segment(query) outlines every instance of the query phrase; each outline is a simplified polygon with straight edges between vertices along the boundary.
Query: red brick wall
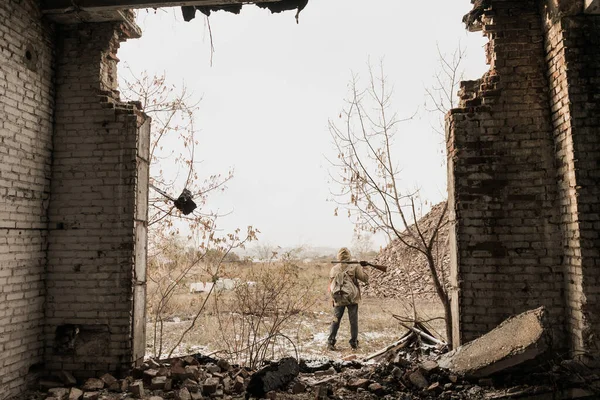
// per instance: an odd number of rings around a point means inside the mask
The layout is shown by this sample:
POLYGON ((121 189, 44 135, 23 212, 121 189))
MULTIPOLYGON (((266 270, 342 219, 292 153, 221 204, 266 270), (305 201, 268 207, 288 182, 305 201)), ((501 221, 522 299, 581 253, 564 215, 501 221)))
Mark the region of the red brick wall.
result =
POLYGON ((569 332, 571 350, 576 356, 589 352, 597 357, 600 351, 596 338, 600 332, 600 316, 598 311, 600 296, 600 241, 598 231, 600 227, 600 98, 600 16, 580 15, 561 18, 546 18, 546 47, 550 87, 552 116, 558 173, 558 188, 560 205, 563 257, 567 311, 567 328, 569 332))
POLYGON ((490 330, 510 315, 543 305, 548 308, 558 341, 563 337, 564 309, 563 282, 560 253, 560 234, 558 224, 556 176, 542 24, 536 2, 494 0, 485 22, 484 33, 489 39, 488 52, 490 70, 482 80, 463 83, 461 108, 453 110, 447 120, 451 218, 454 222, 451 241, 455 246, 453 265, 453 282, 458 288, 453 299, 455 332, 460 333, 462 342, 471 340, 490 330))

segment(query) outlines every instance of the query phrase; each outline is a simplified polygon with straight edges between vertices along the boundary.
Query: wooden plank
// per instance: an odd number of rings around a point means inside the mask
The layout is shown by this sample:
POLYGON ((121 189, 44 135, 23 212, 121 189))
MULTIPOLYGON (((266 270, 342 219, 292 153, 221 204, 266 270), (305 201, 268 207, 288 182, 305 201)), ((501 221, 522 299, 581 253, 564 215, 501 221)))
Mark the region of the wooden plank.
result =
POLYGON ((277 2, 282 0, 255 0, 251 1, 247 0, 42 0, 42 11, 47 14, 63 13, 67 11, 79 11, 94 12, 113 11, 125 9, 147 8, 170 7, 190 5, 209 6, 227 5, 256 3, 273 2, 277 2))

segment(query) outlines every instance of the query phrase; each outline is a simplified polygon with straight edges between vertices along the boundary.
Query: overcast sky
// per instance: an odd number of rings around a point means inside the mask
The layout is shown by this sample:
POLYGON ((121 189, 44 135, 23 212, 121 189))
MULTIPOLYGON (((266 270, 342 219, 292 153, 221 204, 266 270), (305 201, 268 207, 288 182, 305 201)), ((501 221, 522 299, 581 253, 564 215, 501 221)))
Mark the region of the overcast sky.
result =
POLYGON ((394 103, 399 114, 408 116, 418 111, 417 118, 402 125, 395 156, 403 168, 404 185, 421 187, 424 197, 435 203, 445 198, 446 171, 440 154, 442 137, 432 131, 431 126, 439 116, 425 111, 425 88, 430 86, 438 65, 437 44, 443 52, 452 53, 459 43, 468 52, 464 63, 466 79, 477 79, 487 68, 484 63, 484 40, 480 33, 467 33, 460 19, 472 7, 469 0, 394 1, 388 0, 310 0, 296 25, 293 11, 271 15, 269 11, 250 5, 244 7, 240 16, 218 11, 210 17, 215 52, 210 66, 210 43, 205 17, 199 13, 194 21, 184 22, 179 8, 138 12, 138 23, 144 32, 142 38, 124 43, 119 53, 122 66, 152 74, 166 72, 170 82, 179 85, 184 82, 202 100, 197 118, 200 146, 197 158, 203 160, 200 173, 205 176, 235 168, 235 175, 224 194, 212 198, 209 206, 222 212, 233 212, 218 224, 225 230, 253 225, 261 231, 260 239, 273 245, 349 246, 353 235, 352 226, 345 216, 334 217, 334 204, 326 200, 331 197, 326 156, 335 155, 327 127, 328 118, 336 118, 343 106, 351 73, 365 74, 368 58, 376 63, 383 57, 387 78, 395 87, 394 103))

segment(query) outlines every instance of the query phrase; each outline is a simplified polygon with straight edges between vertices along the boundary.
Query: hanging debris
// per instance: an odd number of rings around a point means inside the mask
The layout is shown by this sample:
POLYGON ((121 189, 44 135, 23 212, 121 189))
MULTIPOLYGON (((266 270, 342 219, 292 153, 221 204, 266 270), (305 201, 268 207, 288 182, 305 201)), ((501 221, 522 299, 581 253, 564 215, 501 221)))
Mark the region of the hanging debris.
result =
POLYGON ((192 194, 188 189, 184 189, 178 198, 174 203, 175 207, 179 210, 185 215, 187 215, 191 213, 195 210, 197 206, 192 199, 192 194))
POLYGON ((473 9, 468 13, 464 15, 462 20, 465 24, 468 31, 473 32, 482 30, 483 24, 482 19, 486 10, 491 6, 491 0, 471 0, 473 5, 473 9))
POLYGON ((188 215, 194 211, 197 207, 196 203, 193 201, 192 194, 188 189, 184 189, 178 198, 176 200, 167 193, 150 183, 149 186, 160 194, 170 200, 174 202, 174 206, 179 210, 185 215, 188 215))
MULTIPOLYGON (((182 14, 185 21, 190 21, 195 18, 196 10, 207 16, 210 16, 212 12, 219 11, 226 11, 237 15, 241 12, 242 4, 237 4, 235 5, 205 6, 182 6, 182 14)), ((299 13, 306 7, 308 0, 281 0, 276 2, 256 3, 257 7, 269 9, 273 13, 279 13, 285 11, 297 9, 295 18, 298 24, 299 13)))

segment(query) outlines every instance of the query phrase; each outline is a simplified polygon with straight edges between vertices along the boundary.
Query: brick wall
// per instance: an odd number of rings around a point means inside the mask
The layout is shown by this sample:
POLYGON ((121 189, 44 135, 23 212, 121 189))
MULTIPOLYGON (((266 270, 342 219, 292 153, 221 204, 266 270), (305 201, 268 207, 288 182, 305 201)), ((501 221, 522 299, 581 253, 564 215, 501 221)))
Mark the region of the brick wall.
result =
POLYGON ((453 283, 460 289, 453 296, 454 325, 458 340, 468 341, 490 330, 510 315, 543 305, 547 306, 558 342, 563 338, 564 302, 557 206, 557 188, 547 80, 542 22, 536 1, 493 0, 484 25, 484 34, 490 39, 487 50, 490 70, 481 80, 463 83, 460 107, 452 111, 447 120, 451 219, 454 223, 451 241, 456 250, 452 260, 453 283))
MULTIPOLYGON (((130 31, 125 24, 97 23, 60 26, 57 30, 57 57, 55 127, 49 224, 45 340, 46 368, 51 371, 68 370, 81 378, 129 367, 134 360, 144 354, 134 354, 134 337, 143 338, 143 324, 134 332, 134 308, 143 313, 145 307, 134 307, 134 287, 137 280, 143 280, 135 274, 135 262, 145 264, 145 212, 136 209, 136 202, 147 202, 147 129, 140 129, 145 119, 134 106, 119 103, 116 89, 116 55, 120 41, 125 40, 130 31)), ((144 296, 137 295, 137 300, 142 303, 144 296)))
POLYGON ((36 0, 2 0, 0 4, 0 235, 0 400, 17 394, 25 384, 27 374, 31 367, 42 361, 42 334, 44 291, 43 278, 46 261, 47 223, 46 212, 49 194, 51 150, 53 92, 53 26, 42 21, 36 0))
POLYGON ((560 206, 563 258, 567 312, 567 326, 572 354, 593 353, 597 358, 600 354, 596 337, 600 332, 600 314, 598 310, 600 297, 600 272, 598 265, 600 242, 598 231, 600 227, 600 112, 600 47, 600 17, 591 15, 564 17, 549 14, 546 19, 546 47, 551 98, 552 117, 556 147, 556 163, 558 167, 558 187, 560 206))

